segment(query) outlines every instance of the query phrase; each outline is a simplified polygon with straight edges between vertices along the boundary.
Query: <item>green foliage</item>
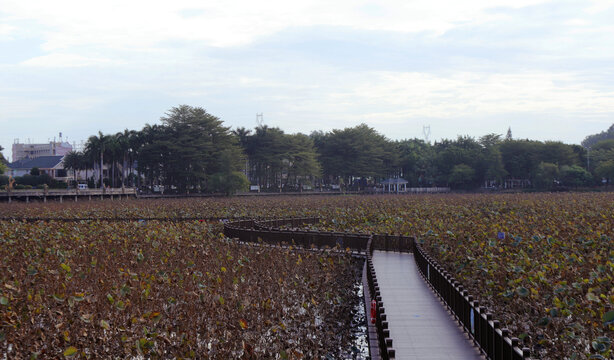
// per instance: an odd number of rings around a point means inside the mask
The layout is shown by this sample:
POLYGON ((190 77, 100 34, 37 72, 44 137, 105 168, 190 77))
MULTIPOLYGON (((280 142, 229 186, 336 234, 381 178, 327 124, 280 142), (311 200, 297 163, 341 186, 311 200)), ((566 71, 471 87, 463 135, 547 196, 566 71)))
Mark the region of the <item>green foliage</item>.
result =
MULTIPOLYGON (((122 185, 163 185, 166 190, 183 193, 194 192, 220 191, 219 175, 239 171, 244 172, 252 184, 258 184, 262 190, 281 191, 296 191, 306 184, 338 184, 354 186, 360 178, 360 184, 375 183, 387 177, 400 177, 408 180, 410 186, 449 186, 468 189, 480 187, 486 182, 490 185, 502 185, 505 179, 529 180, 539 188, 550 188, 555 180, 553 165, 562 170, 566 166, 567 183, 593 184, 587 180, 570 180, 569 167, 584 165, 589 154, 581 146, 552 141, 515 140, 511 136, 511 128, 506 136, 490 133, 477 139, 467 136, 460 136, 454 140, 443 140, 430 144, 418 139, 392 141, 365 124, 327 132, 317 131, 308 136, 301 134, 287 134, 279 128, 264 125, 251 130, 240 127, 231 132, 220 119, 208 113, 202 108, 181 105, 170 110, 162 119, 162 124, 147 125, 140 131, 125 130, 116 134, 99 134, 89 137, 84 154, 72 153, 65 156, 65 166, 76 178, 76 171, 105 168, 106 177, 105 182, 114 187, 122 185), (474 170, 470 177, 463 167, 454 168, 463 164, 474 170), (136 175, 131 175, 137 162, 136 175)), ((594 144, 590 157, 590 170, 597 176, 609 177, 609 165, 598 166, 614 158, 614 139, 594 144)))
POLYGON ((450 185, 453 187, 469 188, 478 186, 484 176, 486 168, 486 163, 484 160, 485 151, 482 145, 472 138, 467 136, 460 136, 455 141, 445 140, 434 144, 435 157, 434 162, 437 174, 435 180, 438 185, 450 185))
POLYGON ((87 165, 83 154, 75 151, 72 151, 65 155, 63 159, 63 163, 64 169, 73 171, 73 175, 75 183, 77 180, 77 171, 84 169, 87 165))
POLYGON ((595 170, 595 174, 602 178, 606 179, 608 183, 611 183, 614 179, 614 159, 610 160, 604 161, 597 166, 595 170))
POLYGON ((46 184, 49 188, 60 189, 65 189, 67 185, 65 182, 56 180, 52 178, 47 174, 43 174, 36 176, 28 174, 15 178, 15 189, 30 187, 39 187, 46 184))
POLYGON ((30 175, 33 176, 37 176, 41 175, 40 171, 38 167, 33 167, 30 171, 30 175))
POLYGON ((395 142, 395 150, 399 155, 399 161, 398 166, 405 179, 409 181, 409 185, 414 187, 427 186, 433 184, 435 173, 432 160, 434 155, 432 146, 420 139, 409 139, 395 142))
POLYGON ((387 176, 391 165, 397 163, 397 153, 389 140, 372 128, 364 124, 354 127, 341 130, 334 130, 329 133, 314 138, 315 144, 319 153, 324 175, 335 178, 339 177, 347 179, 345 183, 349 183, 349 177, 382 177, 387 176))
POLYGON ((2 175, 6 169, 7 162, 2 152, 4 149, 1 145, 0 147, 0 175, 2 175))
POLYGON ((469 166, 465 164, 459 164, 455 165, 450 173, 449 180, 450 183, 459 187, 464 187, 469 185, 473 181, 475 177, 475 173, 474 169, 469 166))
POLYGON ((254 134, 250 136, 248 131, 243 128, 236 129, 235 133, 249 159, 249 170, 252 182, 258 184, 263 188, 272 188, 279 189, 280 186, 294 189, 294 186, 309 182, 315 177, 320 177, 320 166, 314 146, 313 140, 309 137, 300 133, 292 135, 286 134, 279 128, 272 128, 265 125, 256 128, 254 134))
POLYGON ((483 159, 485 166, 484 180, 494 180, 501 184, 508 173, 505 169, 502 156, 499 147, 502 141, 500 135, 494 134, 489 134, 480 138, 479 142, 483 147, 483 159))
POLYGON ((561 167, 560 172, 560 176, 561 180, 564 185, 574 187, 585 186, 589 186, 593 184, 593 179, 592 175, 583 168, 579 166, 573 165, 571 166, 565 166, 561 167))
POLYGON ((540 188, 551 188, 555 186, 555 182, 558 178, 559 173, 559 169, 557 165, 552 163, 541 162, 538 167, 535 177, 535 181, 536 185, 540 188))
POLYGON ((85 147, 85 156, 91 163, 93 168, 98 170, 99 176, 97 180, 99 182, 99 186, 103 188, 103 172, 105 155, 105 151, 109 152, 108 151, 109 136, 103 134, 99 131, 97 136, 93 135, 89 137, 85 147))
POLYGON ((156 180, 169 187, 176 186, 181 193, 191 191, 202 191, 208 188, 206 181, 208 175, 223 172, 236 171, 242 165, 241 151, 234 137, 220 119, 208 113, 203 108, 181 105, 170 110, 162 120, 162 125, 146 126, 142 135, 142 143, 137 157, 140 171, 146 174, 151 181, 156 180))
POLYGON ((596 144, 604 140, 614 140, 614 124, 607 129, 607 130, 597 134, 587 136, 582 142, 582 146, 587 147, 585 148, 591 147, 596 144))
POLYGON ((233 171, 229 173, 218 173, 214 174, 210 177, 209 184, 210 189, 214 192, 225 193, 223 194, 230 195, 238 193, 236 192, 244 191, 249 189, 249 182, 247 178, 242 172, 233 171))

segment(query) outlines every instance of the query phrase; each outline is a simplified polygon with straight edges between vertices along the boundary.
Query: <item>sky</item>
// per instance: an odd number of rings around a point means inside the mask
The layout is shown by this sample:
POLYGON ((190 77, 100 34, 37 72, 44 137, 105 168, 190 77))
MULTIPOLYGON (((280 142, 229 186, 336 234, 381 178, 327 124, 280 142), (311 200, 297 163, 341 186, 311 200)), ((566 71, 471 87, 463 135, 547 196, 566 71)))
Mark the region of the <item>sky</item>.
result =
POLYGON ((415 1, 411 0, 259 1, 231 0, 223 1, 182 0, 166 1, 0 0, 0 145, 9 159, 13 141, 38 143, 53 140, 62 131, 65 140, 78 144, 97 132, 114 133, 158 123, 168 110, 181 104, 202 107, 231 127, 256 127, 256 114, 262 113, 265 125, 279 127, 288 133, 336 130, 365 123, 391 139, 424 138, 424 126, 430 126, 430 141, 464 135, 478 137, 490 133, 505 134, 510 127, 514 137, 580 143, 585 136, 606 130, 614 121, 614 0, 549 1, 543 0, 515 0, 415 1))

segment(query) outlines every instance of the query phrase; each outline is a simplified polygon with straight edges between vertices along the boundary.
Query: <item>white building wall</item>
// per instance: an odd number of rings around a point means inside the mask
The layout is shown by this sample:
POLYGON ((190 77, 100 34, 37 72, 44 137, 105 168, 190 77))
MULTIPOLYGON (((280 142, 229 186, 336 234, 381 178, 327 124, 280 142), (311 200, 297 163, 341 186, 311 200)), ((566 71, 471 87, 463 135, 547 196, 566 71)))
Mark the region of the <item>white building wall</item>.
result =
POLYGON ((65 155, 72 150, 72 145, 66 142, 48 142, 50 143, 38 144, 30 144, 14 143, 12 146, 12 160, 13 162, 28 158, 36 158, 42 156, 46 156, 65 155))

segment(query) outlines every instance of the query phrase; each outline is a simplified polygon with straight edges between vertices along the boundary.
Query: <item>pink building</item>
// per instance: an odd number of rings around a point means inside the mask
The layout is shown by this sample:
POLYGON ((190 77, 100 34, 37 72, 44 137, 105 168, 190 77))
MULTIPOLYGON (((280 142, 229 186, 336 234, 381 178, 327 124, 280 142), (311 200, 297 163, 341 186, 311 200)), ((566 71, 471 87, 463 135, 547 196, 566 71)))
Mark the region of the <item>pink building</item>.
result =
POLYGON ((32 159, 44 156, 62 156, 73 150, 72 146, 67 142, 58 141, 58 142, 53 141, 48 143, 40 144, 23 144, 16 141, 12 146, 12 162, 28 159, 32 159))

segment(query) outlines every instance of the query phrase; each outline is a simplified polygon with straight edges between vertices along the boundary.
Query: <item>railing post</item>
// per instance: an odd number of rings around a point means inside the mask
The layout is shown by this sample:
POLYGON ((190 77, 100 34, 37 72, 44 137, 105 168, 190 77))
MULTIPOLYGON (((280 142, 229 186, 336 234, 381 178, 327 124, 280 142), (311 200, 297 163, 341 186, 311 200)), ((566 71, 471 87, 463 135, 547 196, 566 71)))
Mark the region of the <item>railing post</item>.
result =
POLYGON ((495 359, 502 359, 502 337, 500 331, 500 323, 498 320, 494 320, 493 323, 494 334, 493 343, 494 354, 493 357, 495 359))
POLYGON ((491 313, 487 313, 486 316, 486 339, 485 350, 488 356, 492 359, 494 359, 494 328, 491 324, 493 318, 491 313))
POLYGON ((501 328, 502 344, 502 359, 505 360, 511 360, 512 358, 512 343, 510 338, 509 340, 509 331, 507 328, 503 328, 502 330, 501 328))
POLYGON ((513 360, 522 359, 522 357, 517 356, 516 348, 517 349, 519 345, 519 339, 514 337, 511 340, 511 358, 509 359, 513 360))

